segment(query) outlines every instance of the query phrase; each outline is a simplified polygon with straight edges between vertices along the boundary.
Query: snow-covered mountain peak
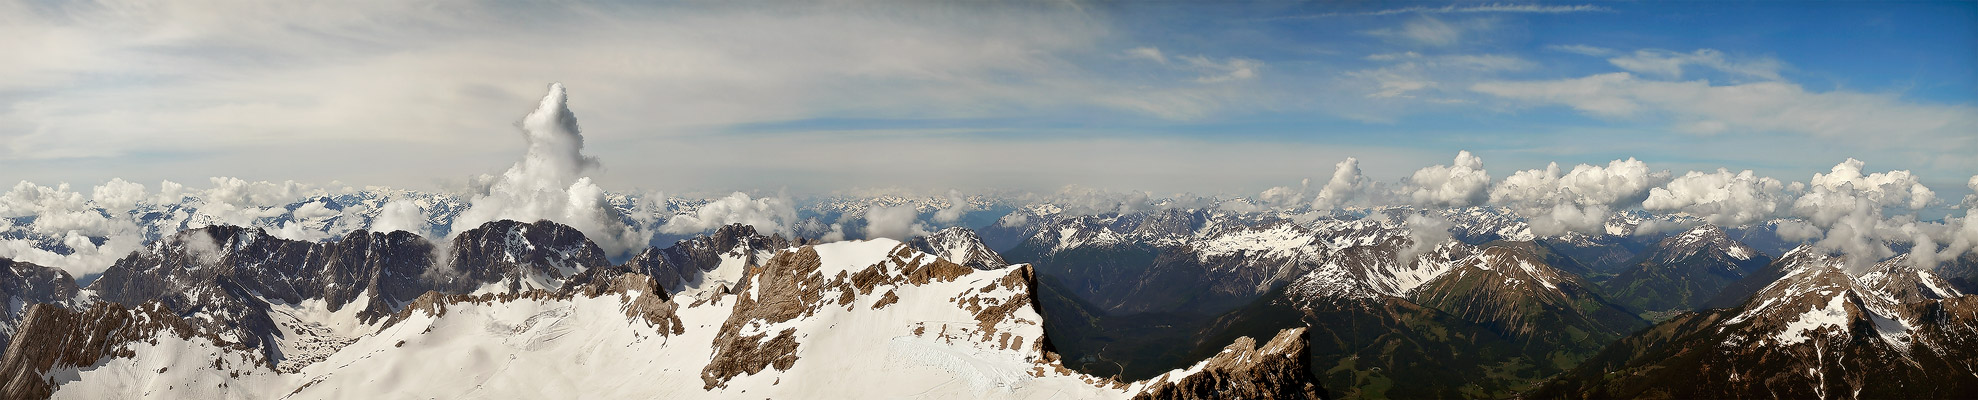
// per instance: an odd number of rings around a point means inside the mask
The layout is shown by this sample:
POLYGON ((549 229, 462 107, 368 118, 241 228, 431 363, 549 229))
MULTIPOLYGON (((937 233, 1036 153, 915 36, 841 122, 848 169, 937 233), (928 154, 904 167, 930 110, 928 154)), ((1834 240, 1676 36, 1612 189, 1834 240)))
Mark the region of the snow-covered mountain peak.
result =
POLYGON ((1763 257, 1758 251, 1740 242, 1730 239, 1726 232, 1716 225, 1704 224, 1664 239, 1657 244, 1651 254, 1649 260, 1656 263, 1666 265, 1675 264, 1685 259, 1698 256, 1708 257, 1716 264, 1733 269, 1742 261, 1748 261, 1763 257))
POLYGON ((1846 258, 1803 246, 1781 258, 1777 268, 1785 274, 1761 290, 1744 304, 1740 313, 1722 322, 1726 326, 1744 324, 1740 340, 1789 346, 1820 338, 1844 337, 1864 323, 1875 328, 1868 333, 1895 347, 1907 348, 1909 335, 1917 317, 1907 315, 1901 306, 1912 297, 1924 296, 1913 287, 1923 280, 1910 280, 1905 277, 1934 278, 1930 276, 1898 270, 1896 266, 1857 278, 1846 271, 1846 258))
POLYGON ((1867 272, 1856 278, 1859 283, 1894 302, 1903 304, 1956 297, 1964 295, 1949 282, 1943 279, 1933 272, 1914 267, 1908 262, 1909 254, 1903 254, 1877 264, 1867 272))
POLYGON ((978 269, 992 269, 999 268, 1008 264, 999 254, 989 248, 973 230, 960 227, 950 227, 926 236, 916 238, 910 243, 915 249, 967 266, 978 269))
POLYGON ((1241 226, 1219 231, 1211 235, 1202 235, 1191 242, 1197 256, 1205 261, 1212 258, 1229 256, 1241 253, 1276 259, 1308 256, 1323 251, 1321 240, 1312 232, 1286 220, 1257 226, 1241 226))
POLYGON ((450 285, 479 284, 475 292, 518 292, 537 289, 548 290, 561 287, 564 279, 590 268, 609 265, 602 250, 576 229, 547 220, 528 223, 508 220, 486 222, 475 229, 461 232, 454 237, 447 260, 445 282, 450 285))

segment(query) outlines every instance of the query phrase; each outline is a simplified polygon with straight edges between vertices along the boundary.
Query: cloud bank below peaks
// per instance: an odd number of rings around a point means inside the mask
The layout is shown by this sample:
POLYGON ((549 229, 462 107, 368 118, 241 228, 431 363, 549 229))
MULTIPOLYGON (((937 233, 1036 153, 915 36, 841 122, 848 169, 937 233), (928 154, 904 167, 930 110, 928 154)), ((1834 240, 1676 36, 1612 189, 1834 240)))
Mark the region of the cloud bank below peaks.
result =
POLYGON ((888 238, 900 240, 906 240, 914 237, 927 235, 929 231, 926 225, 918 221, 918 209, 914 206, 909 204, 889 207, 871 207, 866 210, 864 216, 866 221, 865 232, 867 238, 888 238))
POLYGON ((752 226, 759 232, 793 236, 798 217, 796 209, 792 202, 783 197, 752 198, 748 193, 736 192, 729 196, 705 203, 687 212, 672 216, 658 229, 664 233, 682 235, 699 233, 738 223, 752 226))
POLYGON ((1484 168, 1482 159, 1465 150, 1458 153, 1452 164, 1426 167, 1415 172, 1407 182, 1412 188, 1407 197, 1412 200, 1412 204, 1429 207, 1463 207, 1481 205, 1489 199, 1488 190, 1492 179, 1484 168))
POLYGON ((506 219, 528 222, 545 219, 568 225, 582 232, 609 254, 616 256, 639 250, 647 245, 650 234, 622 222, 606 202, 605 191, 583 175, 599 166, 598 159, 582 154, 584 142, 575 117, 569 108, 565 88, 559 83, 551 85, 536 109, 525 117, 520 123, 527 146, 523 159, 498 177, 494 177, 484 193, 474 195, 469 208, 455 220, 450 231, 456 234, 490 221, 506 219))
POLYGON ((1639 205, 1650 193, 1650 189, 1670 181, 1668 171, 1651 172, 1645 162, 1631 158, 1610 162, 1606 167, 1582 164, 1563 174, 1556 162, 1541 170, 1527 170, 1514 173, 1492 189, 1489 196, 1491 203, 1509 208, 1529 218, 1533 233, 1542 236, 1554 236, 1567 232, 1600 234, 1614 211, 1639 205))
POLYGON ((1372 180, 1364 176, 1359 168, 1357 158, 1349 157, 1343 161, 1338 163, 1330 181, 1322 187, 1311 207, 1317 209, 1334 209, 1344 206, 1353 201, 1366 199, 1373 186, 1372 180))
POLYGON ((1724 226, 1742 226, 1775 217, 1782 210, 1782 206, 1790 206, 1793 197, 1804 189, 1804 185, 1796 182, 1788 186, 1775 179, 1756 176, 1749 170, 1733 174, 1724 168, 1712 173, 1692 171, 1675 178, 1664 187, 1653 188, 1642 205, 1644 209, 1655 212, 1682 212, 1702 217, 1709 223, 1724 226))

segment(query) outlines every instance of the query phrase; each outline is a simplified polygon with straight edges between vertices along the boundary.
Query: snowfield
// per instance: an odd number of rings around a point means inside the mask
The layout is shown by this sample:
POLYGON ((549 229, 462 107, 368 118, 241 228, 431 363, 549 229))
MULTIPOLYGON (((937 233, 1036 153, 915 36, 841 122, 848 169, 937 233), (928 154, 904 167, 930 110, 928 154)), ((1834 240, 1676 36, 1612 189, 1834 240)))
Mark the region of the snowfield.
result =
MULTIPOLYGON (((283 349, 317 351, 341 341, 303 341, 313 335, 353 341, 328 354, 296 354, 316 361, 289 373, 278 373, 247 354, 197 337, 186 341, 167 333, 133 344, 134 358, 108 357, 94 365, 50 371, 58 398, 266 398, 323 399, 434 398, 1037 398, 1125 398, 1149 383, 1120 383, 1068 371, 1042 350, 1043 320, 1029 303, 1028 266, 1019 265, 987 270, 959 267, 893 240, 879 239, 782 250, 763 267, 737 278, 746 289, 730 294, 655 303, 661 294, 622 288, 560 296, 541 291, 512 295, 442 296, 430 294, 389 320, 363 326, 345 313, 321 313, 319 304, 283 305, 284 333, 298 336, 279 342, 283 349), (715 372, 721 360, 742 360, 740 373, 726 378, 715 372), (786 354, 761 337, 793 337, 796 346, 786 354), (797 291, 769 292, 778 279, 795 279, 797 291), (669 309, 677 328, 665 318, 640 318, 640 312, 669 309), (739 338, 742 347, 721 347, 724 333, 739 338), (748 371, 752 355, 773 358, 748 371), (807 277, 774 275, 812 268, 807 277), (790 318, 760 317, 766 309, 790 318)), ((1157 378, 1169 382, 1203 368, 1199 365, 1157 378)))

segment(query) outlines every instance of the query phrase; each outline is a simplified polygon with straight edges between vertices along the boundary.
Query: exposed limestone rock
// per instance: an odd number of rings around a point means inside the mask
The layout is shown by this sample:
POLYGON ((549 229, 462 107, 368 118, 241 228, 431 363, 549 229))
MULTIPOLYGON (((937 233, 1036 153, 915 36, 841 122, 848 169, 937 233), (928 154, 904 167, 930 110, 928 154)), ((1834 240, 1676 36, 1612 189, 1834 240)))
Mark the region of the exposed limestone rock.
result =
POLYGON ((246 349, 242 344, 227 342, 209 334, 202 334, 159 303, 146 303, 134 308, 126 308, 116 303, 100 302, 85 310, 76 311, 49 304, 34 305, 26 314, 15 341, 0 359, 0 377, 4 382, 0 388, 0 396, 9 399, 48 398, 56 387, 43 377, 51 370, 93 365, 105 358, 135 357, 130 345, 163 332, 186 340, 201 337, 223 347, 246 349))
POLYGON ((1222 352, 1197 365, 1198 372, 1170 381, 1165 375, 1133 397, 1137 399, 1322 399, 1321 390, 1312 380, 1308 372, 1308 355, 1306 348, 1305 328, 1295 328, 1282 331, 1260 347, 1250 337, 1243 337, 1225 348, 1222 352))

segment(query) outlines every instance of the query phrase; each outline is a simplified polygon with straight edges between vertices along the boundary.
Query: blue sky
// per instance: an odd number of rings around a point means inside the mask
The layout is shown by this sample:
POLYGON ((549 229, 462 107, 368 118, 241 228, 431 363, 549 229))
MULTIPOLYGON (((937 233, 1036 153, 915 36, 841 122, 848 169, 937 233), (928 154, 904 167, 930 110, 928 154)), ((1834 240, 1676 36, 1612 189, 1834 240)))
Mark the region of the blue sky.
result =
POLYGON ((1391 181, 1470 149, 1498 178, 1520 170, 1636 157, 1668 171, 1747 169, 1788 181, 1803 181, 1853 156, 1875 171, 1912 170, 1947 198, 1959 198, 1978 161, 1978 2, 1324 2, 998 3, 666 4, 352 3, 303 7, 221 1, 161 4, 8 2, 0 7, 0 53, 19 56, 0 70, 0 179, 91 184, 109 179, 201 181, 208 176, 425 187, 503 168, 521 152, 514 125, 550 81, 565 83, 606 187, 679 191, 745 189, 827 190, 860 186, 1051 189, 1068 184, 1121 189, 1245 193, 1327 176, 1340 159, 1357 156, 1370 177, 1391 181))

